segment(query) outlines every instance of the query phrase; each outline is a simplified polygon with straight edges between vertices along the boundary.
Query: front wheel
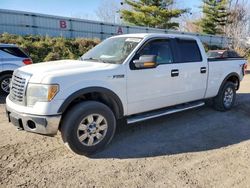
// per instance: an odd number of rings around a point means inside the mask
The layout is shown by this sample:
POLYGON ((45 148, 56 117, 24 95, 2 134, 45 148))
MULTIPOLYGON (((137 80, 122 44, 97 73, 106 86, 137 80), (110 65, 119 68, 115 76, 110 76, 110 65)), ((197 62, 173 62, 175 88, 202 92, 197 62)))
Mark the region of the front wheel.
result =
POLYGON ((225 84, 219 92, 217 96, 214 99, 214 108, 217 110, 222 111, 226 111, 230 110, 233 106, 235 102, 236 95, 236 91, 235 86, 232 82, 226 82, 225 84))
POLYGON ((67 113, 65 117, 62 122, 61 128, 62 138, 65 144, 74 152, 81 155, 90 155, 101 149, 111 141, 114 135, 116 128, 116 122, 115 117, 113 113, 108 106, 102 103, 94 101, 85 101, 87 102, 82 102, 76 105, 71 109, 67 113))

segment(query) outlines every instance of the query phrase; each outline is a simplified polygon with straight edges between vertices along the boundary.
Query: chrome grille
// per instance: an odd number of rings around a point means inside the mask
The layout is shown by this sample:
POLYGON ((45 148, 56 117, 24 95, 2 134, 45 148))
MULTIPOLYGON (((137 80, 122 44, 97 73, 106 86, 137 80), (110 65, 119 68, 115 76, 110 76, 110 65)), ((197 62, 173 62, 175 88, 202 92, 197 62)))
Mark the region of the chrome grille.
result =
POLYGON ((28 77, 29 79, 30 75, 25 74, 19 71, 15 71, 12 77, 12 80, 10 86, 10 98, 13 102, 24 105, 25 104, 25 100, 24 95, 25 97, 25 92, 28 80, 28 77))

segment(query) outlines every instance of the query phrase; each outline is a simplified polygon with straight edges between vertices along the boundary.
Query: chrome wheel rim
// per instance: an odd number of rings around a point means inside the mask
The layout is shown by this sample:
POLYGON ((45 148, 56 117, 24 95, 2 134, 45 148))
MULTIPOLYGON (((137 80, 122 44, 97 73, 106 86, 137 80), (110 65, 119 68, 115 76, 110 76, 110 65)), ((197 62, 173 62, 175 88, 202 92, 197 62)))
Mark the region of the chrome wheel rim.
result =
POLYGON ((99 143, 105 136, 107 132, 108 126, 107 121, 102 115, 98 114, 91 114, 87 116, 83 118, 83 119, 79 125, 77 131, 77 135, 78 139, 81 143, 82 144, 86 146, 93 146, 99 143))
POLYGON ((1 84, 1 88, 4 92, 9 93, 10 91, 10 86, 11 78, 7 78, 3 80, 2 80, 1 84))
POLYGON ((233 89, 231 88, 227 88, 225 91, 224 95, 224 99, 223 99, 225 107, 230 107, 233 101, 234 95, 233 89))

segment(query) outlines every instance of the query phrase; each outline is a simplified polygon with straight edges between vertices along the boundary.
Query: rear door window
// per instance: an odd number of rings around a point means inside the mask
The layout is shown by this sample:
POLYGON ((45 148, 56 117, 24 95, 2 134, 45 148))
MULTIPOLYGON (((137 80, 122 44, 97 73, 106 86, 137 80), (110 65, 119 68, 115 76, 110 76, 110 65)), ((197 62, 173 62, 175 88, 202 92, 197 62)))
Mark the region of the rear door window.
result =
POLYGON ((179 50, 179 61, 182 62, 198 62, 202 61, 202 58, 199 47, 196 41, 191 39, 192 40, 186 39, 177 39, 177 47, 179 50))
POLYGON ((18 48, 16 47, 0 47, 0 50, 6 54, 2 56, 4 56, 7 55, 5 56, 9 56, 5 58, 7 58, 11 56, 13 56, 23 58, 28 58, 28 56, 18 48))

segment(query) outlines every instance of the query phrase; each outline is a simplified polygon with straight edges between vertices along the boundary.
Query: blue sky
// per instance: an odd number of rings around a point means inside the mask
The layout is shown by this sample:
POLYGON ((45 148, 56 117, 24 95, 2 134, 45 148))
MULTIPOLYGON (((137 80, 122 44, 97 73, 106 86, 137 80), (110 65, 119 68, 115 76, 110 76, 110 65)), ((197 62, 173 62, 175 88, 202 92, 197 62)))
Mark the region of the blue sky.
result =
MULTIPOLYGON (((101 4, 102 0, 0 0, 0 8, 3 9, 7 9, 25 11, 40 13, 56 15, 71 17, 80 17, 90 19, 97 19, 96 15, 96 11, 101 4)), ((198 12, 199 10, 198 8, 200 4, 201 0, 177 0, 177 5, 178 5, 183 8, 184 7, 191 8, 192 12, 198 12)), ((120 0, 116 1, 120 2, 120 0)))

